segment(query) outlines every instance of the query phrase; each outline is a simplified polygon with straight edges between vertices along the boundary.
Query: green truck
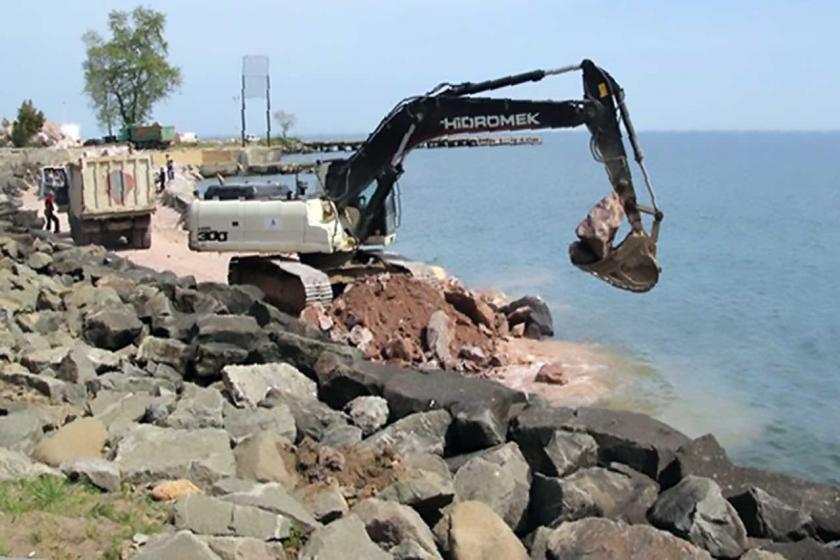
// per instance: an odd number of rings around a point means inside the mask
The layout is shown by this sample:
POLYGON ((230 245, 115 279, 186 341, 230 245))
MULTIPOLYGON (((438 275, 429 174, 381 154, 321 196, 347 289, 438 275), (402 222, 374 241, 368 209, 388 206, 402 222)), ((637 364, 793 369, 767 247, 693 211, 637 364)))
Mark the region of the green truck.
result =
POLYGON ((129 142, 139 149, 165 149, 175 141, 175 126, 163 126, 157 123, 151 125, 133 125, 122 129, 117 138, 118 142, 129 142))

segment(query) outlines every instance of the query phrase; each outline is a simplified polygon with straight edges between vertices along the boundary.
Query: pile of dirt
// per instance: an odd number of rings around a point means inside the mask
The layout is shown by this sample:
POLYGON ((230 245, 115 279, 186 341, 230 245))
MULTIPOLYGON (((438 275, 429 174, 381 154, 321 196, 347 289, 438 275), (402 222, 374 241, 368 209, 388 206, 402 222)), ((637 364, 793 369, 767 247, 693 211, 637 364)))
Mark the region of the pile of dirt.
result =
POLYGON ((403 478, 407 469, 398 455, 391 448, 377 449, 359 446, 343 446, 339 449, 320 446, 317 442, 307 437, 298 444, 296 452, 296 470, 310 493, 316 489, 337 485, 350 506, 363 499, 375 496, 379 491, 403 478))
POLYGON ((524 298, 530 301, 520 304, 511 302, 500 293, 481 294, 469 290, 451 276, 443 280, 412 277, 408 274, 384 274, 364 278, 351 285, 326 308, 317 304, 307 307, 300 316, 303 320, 328 332, 334 340, 346 342, 359 348, 371 359, 407 365, 473 372, 505 364, 505 359, 499 343, 513 336, 529 336, 537 338, 552 332, 532 325, 539 314, 534 311, 534 302, 543 303, 537 298, 524 298))

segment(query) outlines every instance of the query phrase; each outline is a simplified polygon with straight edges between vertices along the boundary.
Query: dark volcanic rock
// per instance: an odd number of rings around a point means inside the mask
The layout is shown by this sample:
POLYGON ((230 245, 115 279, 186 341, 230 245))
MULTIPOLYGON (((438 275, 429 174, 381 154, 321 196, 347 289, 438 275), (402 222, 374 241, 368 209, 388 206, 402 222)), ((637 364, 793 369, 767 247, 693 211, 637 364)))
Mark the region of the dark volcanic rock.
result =
POLYGON ((230 364, 240 364, 245 362, 248 356, 248 351, 235 345, 223 343, 202 343, 197 347, 194 364, 195 375, 199 378, 213 380, 220 378, 223 367, 230 364))
POLYGON ((243 315, 248 313, 254 303, 264 300, 264 294, 258 287, 249 285, 230 285, 212 282, 201 282, 196 287, 197 291, 211 297, 223 305, 231 314, 243 315))
POLYGON ((706 435, 687 443, 678 450, 676 459, 663 475, 661 483, 666 488, 689 474, 714 479, 720 487, 725 497, 729 497, 742 494, 751 488, 757 487, 792 507, 803 511, 814 519, 818 535, 825 541, 840 540, 840 488, 800 480, 781 474, 773 473, 753 468, 733 465, 723 449, 712 435, 706 435))
POLYGON ((661 494, 650 514, 650 518, 653 524, 686 539, 710 552, 713 556, 727 558, 738 558, 748 547, 746 530, 733 506, 723 498, 719 486, 711 479, 693 476, 688 476, 675 486, 661 494))
POLYGON ((446 410, 453 416, 452 445, 455 452, 460 453, 504 443, 509 418, 524 402, 524 395, 491 381, 466 377, 455 373, 437 370, 409 370, 390 365, 358 361, 348 365, 340 360, 335 360, 327 367, 318 368, 319 396, 337 409, 358 396, 375 395, 384 397, 388 402, 392 417, 401 418, 410 414, 438 408, 446 410))
POLYGON ((518 442, 533 469, 548 475, 556 475, 557 467, 546 449, 559 429, 587 433, 593 437, 598 445, 599 464, 607 464, 614 462, 622 463, 656 480, 659 474, 673 459, 676 449, 690 440, 685 435, 648 416, 636 413, 593 408, 581 408, 575 411, 567 408, 551 407, 542 404, 529 407, 516 417, 512 427, 511 438, 518 442))
POLYGON ((581 408, 577 410, 575 424, 594 437, 599 447, 599 461, 603 464, 614 462, 622 463, 658 481, 660 474, 674 458, 675 451, 689 440, 684 434, 657 420, 643 414, 594 408, 581 408))
POLYGON ((549 535, 544 545, 546 549, 545 555, 540 557, 532 556, 532 560, 576 560, 580 559, 597 560, 710 560, 708 553, 687 542, 648 526, 638 525, 627 525, 607 519, 591 518, 563 524, 549 535))
POLYGON ((531 470, 515 442, 510 443, 476 454, 459 468, 454 478, 456 494, 459 501, 477 500, 487 504, 515 531, 525 530, 526 514, 528 508, 531 482, 531 470))
POLYGON ((258 323, 251 317, 245 316, 204 314, 198 316, 196 323, 198 332, 197 337, 200 343, 214 342, 234 345, 243 348, 249 348, 251 344, 257 337, 260 330, 258 323))
POLYGON ((825 546, 812 539, 807 539, 794 543, 774 543, 761 547, 761 549, 780 554, 788 560, 840 560, 840 548, 825 546))
POLYGON ((197 316, 194 314, 181 313, 176 311, 168 315, 155 315, 151 317, 151 330, 152 334, 159 337, 176 339, 186 343, 190 342, 197 332, 197 328, 196 324, 197 316))
MULTIPOLYGON (((311 338, 278 328, 266 328, 270 337, 284 357, 284 359, 312 378, 316 377, 316 364, 324 353, 335 355, 339 360, 350 360, 359 359, 363 356, 359 350, 345 345, 328 342, 318 338, 311 338)), ((362 393, 354 395, 335 408, 341 408, 348 401, 357 396, 371 393, 362 393)))
POLYGON ((528 325, 534 324, 538 334, 544 336, 553 336, 554 332, 551 313, 547 305, 541 298, 532 296, 526 296, 510 303, 501 310, 509 317, 515 313, 521 317, 511 322, 511 327, 518 322, 524 321, 526 325, 526 331, 528 325))
POLYGON ((749 535, 754 537, 771 539, 775 541, 794 540, 800 540, 814 534, 815 530, 811 517, 800 510, 792 507, 765 492, 759 488, 752 488, 746 492, 729 498, 730 503, 735 507, 746 528, 749 535))
POLYGON ((539 473, 535 473, 532 480, 530 506, 530 514, 533 522, 539 526, 555 527, 564 522, 598 516, 599 512, 598 507, 595 503, 594 498, 574 484, 559 478, 546 476, 539 473))
POLYGON ((580 470, 564 479, 535 474, 531 495, 531 512, 535 522, 542 525, 555 526, 562 522, 593 516, 604 517, 634 524, 646 524, 646 513, 656 500, 658 493, 658 486, 653 480, 622 465, 615 464, 615 470, 597 467, 580 470))
POLYGON ((140 333, 143 327, 133 308, 126 305, 113 305, 87 316, 84 322, 84 333, 86 340, 95 346, 110 350, 117 350, 131 344, 140 333))

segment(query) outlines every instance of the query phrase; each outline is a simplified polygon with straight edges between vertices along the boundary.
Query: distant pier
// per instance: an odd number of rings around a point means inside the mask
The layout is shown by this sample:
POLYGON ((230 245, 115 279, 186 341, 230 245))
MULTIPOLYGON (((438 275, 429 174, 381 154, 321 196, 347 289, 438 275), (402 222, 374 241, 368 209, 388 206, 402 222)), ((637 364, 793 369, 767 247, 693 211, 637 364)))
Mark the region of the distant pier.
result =
MULTIPOLYGON (((501 136, 497 137, 491 136, 463 137, 445 137, 417 144, 416 148, 445 148, 468 147, 515 146, 526 145, 537 145, 542 144, 542 138, 538 136, 501 136)), ((358 150, 364 144, 365 140, 319 140, 302 142, 303 146, 302 153, 351 152, 358 150)))

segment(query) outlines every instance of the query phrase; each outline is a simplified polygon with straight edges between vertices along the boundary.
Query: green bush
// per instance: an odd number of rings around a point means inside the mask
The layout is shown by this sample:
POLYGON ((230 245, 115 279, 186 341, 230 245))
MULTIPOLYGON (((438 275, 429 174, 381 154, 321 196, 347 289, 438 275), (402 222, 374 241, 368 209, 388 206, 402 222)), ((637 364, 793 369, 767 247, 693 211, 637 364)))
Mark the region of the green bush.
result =
POLYGON ((35 134, 40 131, 44 124, 45 118, 43 113, 35 108, 31 100, 24 100, 18 111, 17 120, 14 122, 11 135, 12 144, 16 147, 24 147, 28 145, 35 134))

